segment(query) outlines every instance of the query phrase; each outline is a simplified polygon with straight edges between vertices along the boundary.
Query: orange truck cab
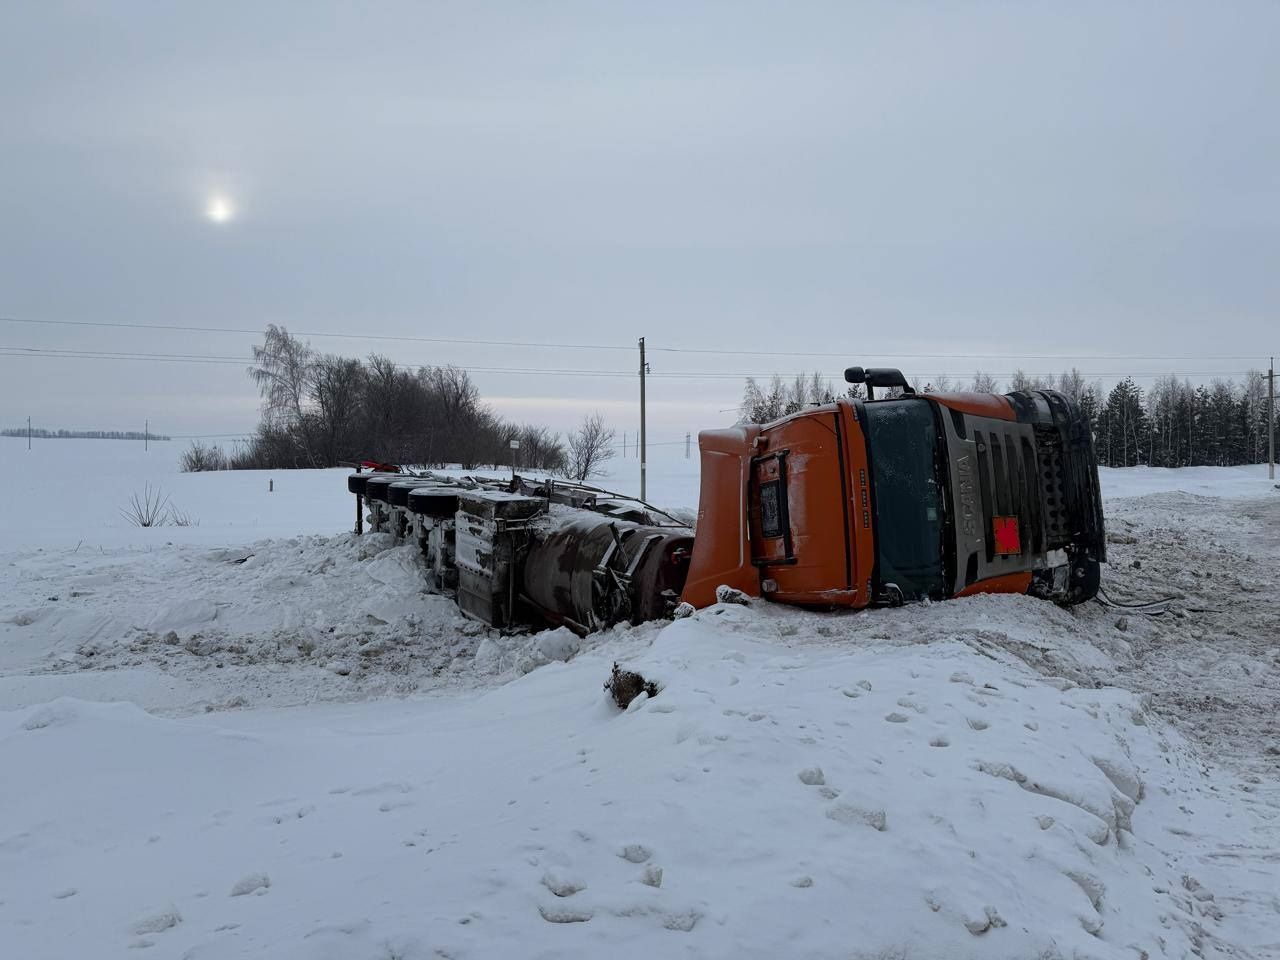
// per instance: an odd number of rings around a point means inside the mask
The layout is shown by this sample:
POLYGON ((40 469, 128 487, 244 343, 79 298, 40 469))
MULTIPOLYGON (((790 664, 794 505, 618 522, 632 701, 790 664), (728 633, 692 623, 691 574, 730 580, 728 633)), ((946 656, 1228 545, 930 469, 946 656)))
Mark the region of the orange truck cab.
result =
POLYGON ((994 592, 1027 593, 1069 605, 1092 598, 1098 589, 1106 542, 1090 422, 1070 397, 1048 390, 1004 394, 914 393, 897 369, 847 369, 846 380, 867 385, 868 399, 841 399, 770 422, 700 432, 701 488, 696 533, 682 599, 698 608, 712 604, 721 585, 780 602, 816 607, 862 607, 994 592), (874 400, 875 387, 897 389, 894 397, 874 400))

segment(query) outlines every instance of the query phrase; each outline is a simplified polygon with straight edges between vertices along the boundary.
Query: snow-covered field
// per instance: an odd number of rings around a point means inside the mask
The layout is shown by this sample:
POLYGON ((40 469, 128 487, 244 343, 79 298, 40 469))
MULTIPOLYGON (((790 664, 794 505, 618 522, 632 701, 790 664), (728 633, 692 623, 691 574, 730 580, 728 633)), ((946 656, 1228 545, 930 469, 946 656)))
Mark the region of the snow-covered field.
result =
MULTIPOLYGON (((1093 605, 1067 611, 1023 597, 989 597, 853 615, 817 614, 766 605, 713 607, 684 622, 612 631, 579 645, 558 634, 504 639, 460 618, 450 603, 423 593, 413 551, 376 536, 349 537, 353 507, 339 471, 178 475, 178 444, 74 441, 0 442, 0 957, 120 956, 370 958, 619 956, 945 958, 1280 956, 1280 496, 1259 468, 1103 472, 1112 556, 1105 583, 1115 601, 1177 594, 1171 613, 1155 619, 1093 605), (139 530, 116 513, 148 481, 200 524, 139 530), (615 659, 658 681, 661 693, 619 714, 600 688, 615 659)), ((696 460, 652 463, 649 498, 674 509, 696 504, 696 460)), ((604 484, 634 492, 632 459, 604 484)))

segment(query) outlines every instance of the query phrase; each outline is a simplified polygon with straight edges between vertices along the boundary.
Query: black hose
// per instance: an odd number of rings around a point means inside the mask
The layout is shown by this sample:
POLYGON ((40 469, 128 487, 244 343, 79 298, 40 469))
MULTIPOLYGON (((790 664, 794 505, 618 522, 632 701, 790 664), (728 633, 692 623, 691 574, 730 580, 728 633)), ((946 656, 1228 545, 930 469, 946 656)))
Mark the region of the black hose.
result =
POLYGON ((1127 610, 1152 616, 1158 616, 1168 612, 1168 603, 1181 598, 1173 595, 1155 600, 1136 603, 1122 603, 1114 601, 1106 594, 1105 590, 1100 587, 1095 598, 1100 604, 1111 608, 1127 610))

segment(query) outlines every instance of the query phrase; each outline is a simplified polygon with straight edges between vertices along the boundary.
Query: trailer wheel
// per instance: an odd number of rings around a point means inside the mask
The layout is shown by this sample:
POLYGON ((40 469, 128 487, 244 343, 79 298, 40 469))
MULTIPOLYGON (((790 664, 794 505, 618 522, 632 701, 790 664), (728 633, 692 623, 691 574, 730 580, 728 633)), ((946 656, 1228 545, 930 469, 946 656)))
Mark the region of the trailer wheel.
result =
POLYGON ((1064 606, 1073 606, 1093 599, 1099 591, 1101 576, 1101 565, 1098 560, 1080 557, 1073 560, 1070 565, 1067 596, 1060 603, 1064 606))

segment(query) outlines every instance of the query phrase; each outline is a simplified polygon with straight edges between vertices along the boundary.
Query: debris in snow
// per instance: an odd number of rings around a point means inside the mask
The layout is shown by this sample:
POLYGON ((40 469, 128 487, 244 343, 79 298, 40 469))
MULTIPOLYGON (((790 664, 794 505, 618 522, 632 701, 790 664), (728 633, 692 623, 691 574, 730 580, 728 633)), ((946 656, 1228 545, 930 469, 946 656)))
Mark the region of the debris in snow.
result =
POLYGON ((722 584, 716 587, 715 595, 718 602, 724 604, 749 605, 751 599, 747 594, 742 591, 727 585, 722 584))
POLYGON ((536 634, 517 656, 516 667, 518 673, 526 674, 539 667, 554 662, 562 662, 570 660, 581 649, 581 642, 578 636, 566 627, 559 628, 536 634))
POLYGON ((689 618, 696 612, 696 608, 692 604, 685 602, 681 602, 676 607, 671 617, 676 620, 689 618))
POLYGON ((614 701, 620 709, 627 709, 633 701, 642 694, 650 698, 655 697, 659 691, 655 682, 647 680, 637 672, 623 670, 614 662, 610 678, 604 683, 604 689, 610 693, 614 701))
POLYGON ((271 885, 269 877, 264 873, 253 873, 243 877, 234 884, 229 895, 235 897, 246 895, 259 890, 266 891, 271 885))

